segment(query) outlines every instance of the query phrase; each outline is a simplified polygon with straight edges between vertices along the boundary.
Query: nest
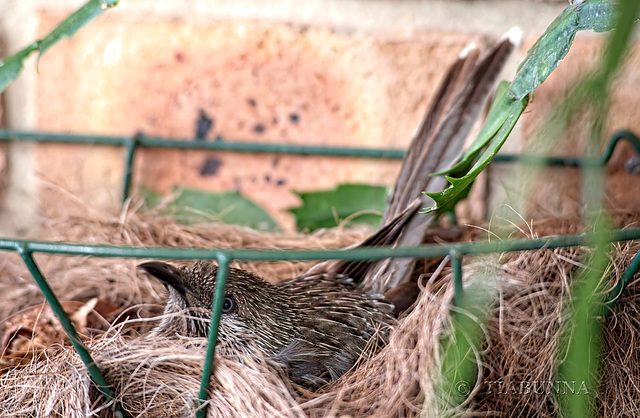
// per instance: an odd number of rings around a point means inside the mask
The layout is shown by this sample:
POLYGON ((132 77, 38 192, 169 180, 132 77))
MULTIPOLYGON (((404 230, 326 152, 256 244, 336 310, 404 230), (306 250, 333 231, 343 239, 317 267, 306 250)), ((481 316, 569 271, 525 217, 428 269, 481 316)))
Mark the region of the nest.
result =
MULTIPOLYGON (((461 414, 545 416, 557 413, 561 400, 554 391, 513 391, 525 382, 553 382, 562 356, 564 327, 570 314, 565 308, 574 280, 590 253, 585 247, 498 254, 483 258, 465 258, 464 274, 467 287, 480 283, 488 301, 487 319, 479 323, 485 337, 477 350, 477 379, 464 388, 463 410, 449 404, 441 393, 442 339, 451 332, 451 273, 437 260, 425 261, 419 269, 422 291, 413 309, 399 320, 386 347, 361 359, 353 369, 338 380, 312 393, 293 385, 263 359, 251 359, 218 353, 207 405, 209 416, 280 416, 284 417, 357 416, 455 416, 461 414)), ((39 256, 37 260, 81 333, 97 363, 126 411, 133 416, 194 416, 207 341, 197 339, 163 339, 148 333, 160 314, 165 294, 161 286, 135 274, 137 260, 50 256, 39 256)), ((91 383, 86 369, 42 303, 40 293, 18 258, 3 256, 0 284, 8 302, 0 307, 4 351, 0 361, 0 410, 3 416, 112 416, 110 411, 91 383)), ((308 237, 295 234, 273 235, 225 225, 183 226, 165 218, 129 211, 117 218, 76 218, 49 222, 47 239, 96 243, 183 246, 214 248, 242 247, 261 248, 338 248, 360 241, 369 230, 327 230, 308 237)), ((597 413, 606 416, 640 416, 640 390, 630 383, 640 381, 639 342, 636 336, 640 314, 639 281, 637 275, 603 323, 602 377, 597 392, 597 413)), ((639 241, 612 245, 610 265, 602 279, 608 290, 619 279, 640 246, 639 241)), ((308 262, 256 262, 239 265, 272 281, 292 277, 310 267, 308 262)), ((556 219, 535 223, 526 231, 515 230, 514 235, 539 236, 580 232, 578 222, 556 219)), ((637 216, 622 214, 616 217, 617 227, 637 225, 637 216)), ((462 235, 467 240, 480 235, 477 228, 467 228, 462 235)), ((434 234, 430 241, 450 240, 450 236, 434 234)))
MULTIPOLYGON (((44 235, 37 238, 43 240, 112 245, 184 247, 202 248, 319 249, 340 248, 357 243, 371 233, 370 228, 331 229, 318 231, 310 235, 292 233, 272 234, 232 225, 218 224, 185 225, 176 223, 172 218, 151 213, 141 213, 138 208, 128 208, 119 216, 104 214, 91 216, 91 211, 85 216, 46 220, 43 227, 44 235)), ((98 258, 36 254, 36 260, 56 294, 60 299, 87 301, 93 298, 111 302, 119 306, 129 307, 141 304, 158 304, 156 308, 145 306, 155 313, 161 313, 166 291, 160 283, 141 276, 136 278, 136 266, 141 261, 136 259, 98 258)), ((0 328, 5 320, 27 306, 36 305, 45 299, 21 260, 16 254, 3 254, 0 264, 0 283, 4 297, 13 302, 0 305, 0 328)), ((270 262, 237 262, 232 265, 258 274, 266 280, 275 281, 299 275, 311 266, 313 262, 296 262, 290 261, 270 262)))

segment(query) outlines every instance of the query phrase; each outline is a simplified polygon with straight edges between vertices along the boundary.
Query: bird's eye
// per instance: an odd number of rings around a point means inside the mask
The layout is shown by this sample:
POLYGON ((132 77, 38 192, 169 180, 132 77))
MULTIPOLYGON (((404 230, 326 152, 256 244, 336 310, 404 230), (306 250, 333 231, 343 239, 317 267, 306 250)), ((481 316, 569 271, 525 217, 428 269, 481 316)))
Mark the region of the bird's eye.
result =
POLYGON ((235 306, 234 300, 231 297, 227 296, 224 300, 222 309, 222 313, 226 314, 231 312, 234 310, 235 306))

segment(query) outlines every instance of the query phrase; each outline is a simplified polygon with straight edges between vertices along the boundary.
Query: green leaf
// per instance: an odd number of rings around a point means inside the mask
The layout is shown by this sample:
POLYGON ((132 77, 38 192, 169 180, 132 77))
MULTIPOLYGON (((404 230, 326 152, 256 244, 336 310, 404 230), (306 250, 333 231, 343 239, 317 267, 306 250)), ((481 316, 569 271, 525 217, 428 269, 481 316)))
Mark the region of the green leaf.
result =
POLYGON ((148 208, 154 208, 160 205, 162 201, 163 196, 161 194, 154 191, 144 186, 142 186, 140 190, 140 194, 144 202, 148 208))
POLYGON ((521 99, 534 91, 536 87, 544 81, 568 52, 578 29, 578 17, 574 6, 569 6, 556 18, 528 52, 527 57, 520 65, 511 86, 510 93, 513 98, 521 99))
POLYGON ((436 411, 435 416, 458 416, 450 413, 462 404, 474 388, 477 378, 478 365, 476 361, 478 352, 485 348, 485 342, 483 330, 488 320, 488 315, 491 311, 492 297, 496 284, 496 278, 489 275, 484 276, 476 275, 466 285, 460 306, 450 313, 451 319, 451 327, 447 327, 440 341, 439 373, 434 376, 434 388, 437 394, 434 404, 429 406, 436 411))
POLYGON ((477 137, 471 145, 463 154, 457 164, 447 170, 433 175, 453 174, 463 172, 462 175, 471 166, 480 152, 491 140, 502 126, 509 115, 511 100, 505 100, 509 85, 509 82, 503 81, 499 85, 493 102, 484 125, 477 137))
POLYGON ((578 20, 578 30, 586 30, 591 29, 597 32, 609 31, 615 28, 616 20, 618 19, 617 4, 612 2, 609 0, 590 0, 583 4, 577 8, 578 20))
POLYGON ((81 28, 89 22, 99 16, 108 8, 114 7, 118 4, 119 0, 91 0, 72 14, 61 23, 51 32, 40 41, 39 58, 56 43, 65 37, 71 37, 81 28))
POLYGON ((20 73, 23 67, 23 61, 34 51, 38 49, 38 43, 33 43, 33 44, 4 60, 0 62, 0 92, 4 91, 7 87, 20 73))
MULTIPOLYGON (((577 6, 568 6, 551 24, 528 52, 527 56, 519 67, 515 78, 512 83, 510 90, 511 97, 521 99, 535 90, 537 86, 544 81, 566 55, 578 30, 592 30, 599 32, 611 30, 615 28, 618 17, 617 8, 619 3, 611 0, 590 0, 577 6)), ((633 10, 633 21, 640 19, 637 11, 633 10)))
MULTIPOLYGON (((264 231, 279 231, 279 226, 265 210, 255 203, 235 191, 223 192, 208 192, 192 189, 176 188, 173 193, 176 197, 163 209, 162 213, 172 215, 178 222, 188 224, 206 221, 218 221, 230 224, 241 225, 264 231)), ((158 206, 162 200, 162 196, 147 189, 143 189, 142 195, 149 207, 158 206)))
POLYGON ((318 229, 334 227, 346 220, 350 223, 362 223, 375 227, 379 227, 382 215, 386 207, 387 188, 383 186, 375 186, 359 184, 341 184, 334 189, 321 191, 307 192, 296 192, 302 201, 302 205, 288 210, 295 215, 297 229, 313 231, 318 229))
POLYGON ((472 147, 477 147, 475 154, 479 153, 480 149, 490 142, 488 147, 467 173, 463 177, 457 178, 447 176, 450 186, 443 191, 426 194, 434 200, 435 205, 429 208, 425 208, 425 214, 434 211, 444 212, 451 211, 457 202, 466 197, 474 180, 484 169, 498 152, 509 135, 529 101, 527 97, 520 100, 510 98, 507 92, 507 83, 502 83, 498 90, 496 98, 497 104, 492 105, 492 110, 488 116, 487 122, 479 134, 472 147))
POLYGON ((118 4, 119 0, 91 0, 71 15, 61 23, 51 32, 41 40, 33 43, 15 54, 0 62, 0 93, 5 90, 10 83, 17 78, 23 68, 24 61, 30 56, 32 52, 39 51, 38 59, 49 49, 56 43, 65 37, 70 37, 74 34, 82 27, 101 14, 108 8, 114 7, 118 4))

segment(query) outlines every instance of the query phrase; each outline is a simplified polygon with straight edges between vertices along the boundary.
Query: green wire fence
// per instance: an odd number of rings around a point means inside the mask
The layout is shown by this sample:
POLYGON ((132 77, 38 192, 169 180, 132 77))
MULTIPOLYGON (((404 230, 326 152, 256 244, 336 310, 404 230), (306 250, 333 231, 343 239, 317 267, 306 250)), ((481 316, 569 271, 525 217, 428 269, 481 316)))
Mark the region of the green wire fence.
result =
MULTIPOLYGON (((140 134, 132 136, 105 136, 49 133, 6 130, 0 129, 0 141, 26 141, 75 144, 85 144, 123 146, 126 150, 125 161, 125 174, 123 179, 122 196, 123 201, 129 197, 135 161, 135 153, 140 148, 161 148, 266 153, 325 156, 400 159, 404 158, 405 151, 400 149, 365 148, 351 147, 316 146, 292 144, 280 144, 232 141, 228 141, 219 135, 214 141, 195 141, 191 139, 164 138, 158 137, 154 138, 145 136, 140 134)), ((541 157, 521 155, 505 154, 496 155, 492 161, 501 163, 520 162, 529 164, 574 167, 599 166, 605 165, 610 159, 617 144, 622 140, 627 140, 632 146, 638 155, 640 155, 640 139, 630 131, 622 130, 613 134, 606 146, 602 157, 593 159, 587 158, 561 157, 541 157)))
MULTIPOLYGON (((315 260, 338 259, 356 261, 392 258, 433 258, 450 257, 454 284, 454 305, 461 306, 463 298, 462 275, 462 260, 465 255, 471 255, 565 247, 588 246, 596 243, 596 237, 591 234, 580 234, 532 239, 509 240, 493 242, 437 244, 396 248, 384 247, 341 250, 288 250, 214 249, 110 246, 20 240, 0 238, 0 250, 17 252, 34 278, 84 364, 97 388, 112 408, 117 417, 127 416, 88 350, 82 342, 70 320, 34 259, 34 253, 104 257, 179 259, 201 259, 216 260, 219 264, 212 307, 212 317, 199 395, 200 405, 197 411, 197 417, 205 417, 209 383, 212 377, 218 328, 229 264, 233 261, 315 260)), ((126 170, 123 188, 123 198, 128 197, 133 170, 134 154, 138 147, 151 147, 319 155, 377 158, 402 158, 404 154, 402 150, 384 149, 327 147, 218 141, 210 142, 199 142, 173 139, 147 138, 143 136, 121 137, 54 134, 0 130, 0 140, 8 141, 17 140, 24 141, 118 145, 126 147, 126 170)), ((511 162, 518 161, 533 164, 581 167, 606 165, 616 145, 622 140, 629 141, 636 152, 640 156, 640 138, 628 131, 619 131, 611 137, 601 158, 591 159, 502 155, 495 158, 495 162, 511 162)), ((609 294, 607 305, 613 304, 628 283, 640 268, 640 251, 634 257, 619 281, 609 294)), ((640 227, 609 231, 607 242, 625 241, 640 239, 640 227)))

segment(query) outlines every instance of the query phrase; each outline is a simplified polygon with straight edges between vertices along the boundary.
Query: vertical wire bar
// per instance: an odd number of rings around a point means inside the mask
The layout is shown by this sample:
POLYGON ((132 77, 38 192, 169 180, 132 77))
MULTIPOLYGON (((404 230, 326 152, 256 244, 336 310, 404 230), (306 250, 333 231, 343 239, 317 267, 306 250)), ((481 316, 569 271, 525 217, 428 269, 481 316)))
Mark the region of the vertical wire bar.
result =
POLYGON ((122 201, 124 202, 129 197, 133 168, 135 153, 139 143, 140 135, 138 134, 130 138, 125 142, 125 147, 126 151, 123 183, 122 192, 122 201))
POLYGON ((454 306, 458 307, 462 306, 463 294, 462 266, 463 253, 458 250, 451 250, 450 255, 454 285, 454 295, 453 300, 454 306))
POLYGON ((212 303, 212 314, 208 338, 207 351, 203 367, 203 371, 201 385, 199 395, 199 407, 196 413, 196 418, 205 418, 206 414, 206 402, 209 396, 208 389, 213 371, 215 352, 217 342, 218 328, 220 320, 223 302, 225 295, 225 290, 229 267, 230 260, 225 254, 219 254, 217 258, 218 264, 214 295, 212 303))
POLYGON ((123 410, 121 405, 114 397, 112 391, 88 350, 81 341, 74 326, 37 265, 30 250, 24 245, 19 245, 16 249, 20 255, 52 309, 52 310, 60 322, 66 334, 85 365, 86 366, 91 378, 102 395, 106 398, 107 402, 113 402, 113 410, 116 417, 123 418, 128 416, 123 410))
POLYGON ((640 268, 640 251, 635 254, 629 265, 622 275, 620 279, 616 284, 609 294, 607 305, 610 305, 617 300, 620 295, 624 289, 638 271, 640 268))

